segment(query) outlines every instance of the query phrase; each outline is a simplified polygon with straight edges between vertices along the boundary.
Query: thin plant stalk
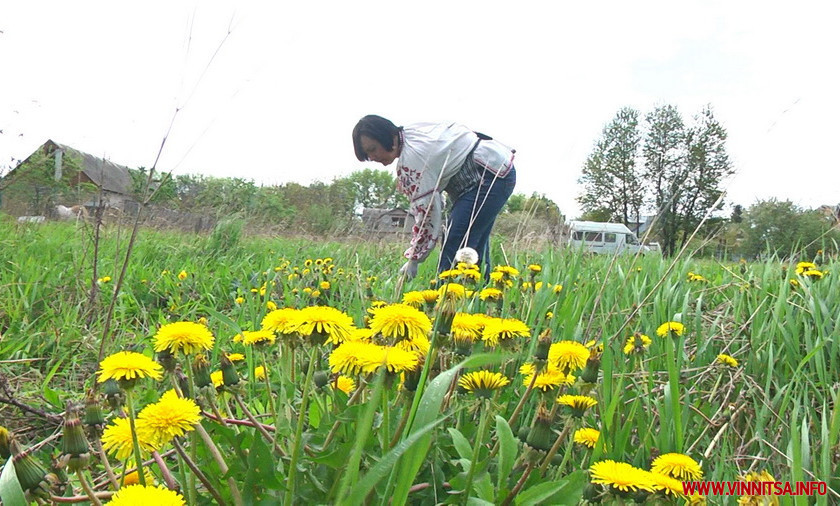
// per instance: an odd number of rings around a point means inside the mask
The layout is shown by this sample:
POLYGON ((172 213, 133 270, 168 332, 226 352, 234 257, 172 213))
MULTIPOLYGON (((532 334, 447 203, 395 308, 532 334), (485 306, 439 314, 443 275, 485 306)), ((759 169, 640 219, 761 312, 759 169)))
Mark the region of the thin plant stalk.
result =
POLYGON ((78 478, 80 484, 85 493, 89 498, 92 504, 96 506, 102 506, 101 502, 96 496, 94 491, 91 487, 86 478, 83 469, 80 468, 76 470, 76 474, 78 478))
POLYGON ((140 484, 146 487, 146 482, 144 473, 143 462, 140 451, 139 439, 137 433, 135 419, 135 410, 133 401, 132 388, 125 389, 126 395, 126 402, 128 406, 128 414, 133 443, 133 451, 136 463, 140 484))
POLYGON ((488 423, 490 412, 490 399, 483 399, 480 406, 481 412, 481 416, 472 455, 470 468, 467 475, 463 492, 463 504, 467 504, 471 493, 472 484, 476 469, 483 440, 487 431, 488 423))
POLYGON ((315 350, 309 350, 309 362, 301 396, 301 401, 293 444, 291 459, 288 467, 289 471, 287 482, 284 504, 292 504, 293 502, 295 487, 295 481, 297 477, 296 467, 300 452, 304 418, 305 418, 308 404, 308 397, 310 386, 314 372, 315 358, 316 355, 315 350))
POLYGON ((226 503, 218 491, 195 463, 187 454, 179 441, 175 438, 172 440, 176 450, 185 462, 192 472, 199 480, 220 506, 224 506, 226 503))

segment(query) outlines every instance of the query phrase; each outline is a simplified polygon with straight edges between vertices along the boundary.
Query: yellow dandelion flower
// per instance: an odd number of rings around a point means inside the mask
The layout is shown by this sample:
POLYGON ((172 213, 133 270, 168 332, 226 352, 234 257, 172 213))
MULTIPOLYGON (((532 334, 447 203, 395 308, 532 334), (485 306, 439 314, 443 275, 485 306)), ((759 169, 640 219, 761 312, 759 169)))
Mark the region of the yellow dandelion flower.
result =
POLYGON ((266 307, 269 311, 273 311, 277 309, 277 305, 275 302, 271 301, 267 301, 266 303, 266 307))
POLYGON ((372 363, 382 364, 383 347, 370 342, 352 340, 348 340, 337 347, 331 352, 328 362, 332 372, 353 375, 359 374, 363 372, 369 372, 365 369, 372 363))
POLYGON ((453 338, 456 343, 461 343, 465 345, 470 344, 477 340, 481 336, 483 325, 481 318, 472 314, 459 312, 455 314, 451 326, 450 332, 453 338))
POLYGON ((503 276, 512 277, 510 278, 519 276, 519 270, 511 266, 503 265, 505 266, 497 266, 494 268, 494 272, 500 272, 503 276))
POLYGON ((585 446, 589 448, 594 448, 600 436, 600 431, 596 429, 592 428, 582 428, 575 431, 573 438, 574 442, 585 446))
POLYGON ((98 382, 103 383, 107 380, 112 378, 120 382, 128 382, 130 383, 139 378, 149 377, 156 380, 160 380, 162 376, 162 366, 147 356, 134 352, 123 351, 111 355, 105 358, 100 364, 100 368, 98 372, 98 382))
POLYGON ((592 483, 604 485, 623 492, 633 492, 638 490, 653 491, 653 485, 650 480, 648 473, 629 464, 622 462, 616 462, 612 460, 607 460, 594 463, 590 467, 590 474, 592 483))
POLYGON ((598 404, 597 400, 589 396, 577 395, 567 395, 569 394, 560 396, 556 400, 556 402, 561 405, 568 406, 571 410, 574 417, 582 417, 586 410, 598 404))
POLYGON ((552 344, 549 349, 548 361, 554 364, 560 369, 564 371, 573 371, 584 368, 591 352, 582 344, 577 342, 565 340, 552 344))
POLYGON ((188 277, 188 273, 184 270, 183 270, 181 271, 180 271, 177 277, 180 279, 178 280, 184 280, 188 277))
POLYGON ((659 456, 651 463, 651 471, 685 481, 699 481, 703 476, 703 472, 699 464, 693 459, 690 456, 678 453, 668 453, 659 456))
POLYGON ((228 353, 227 356, 228 360, 233 363, 234 362, 241 361, 245 359, 244 355, 240 353, 228 353))
POLYGON ((570 385, 574 384, 576 377, 571 374, 566 374, 551 363, 534 379, 535 369, 534 365, 530 363, 525 363, 520 368, 519 372, 525 376, 523 380, 523 386, 529 386, 534 381, 534 388, 539 389, 545 392, 552 390, 562 385, 570 385))
POLYGON ((299 326, 295 330, 303 336, 311 336, 315 334, 326 337, 327 341, 335 344, 339 344, 343 342, 348 338, 355 327, 352 318, 340 310, 327 306, 311 306, 300 310, 299 326))
POLYGON ((421 296, 426 304, 431 304, 435 303, 438 299, 440 294, 438 290, 433 290, 424 290, 420 291, 421 296))
POLYGON ((182 436, 187 432, 194 430, 201 419, 201 410, 194 400, 179 397, 174 390, 168 390, 157 403, 147 405, 137 416, 137 422, 138 434, 143 433, 145 439, 155 441, 159 446, 169 442, 172 438, 182 436))
POLYGON ((463 271, 459 269, 452 269, 448 270, 445 270, 439 273, 438 277, 442 280, 452 279, 456 278, 461 275, 463 271))
POLYGON ((417 353, 420 356, 426 356, 430 348, 430 341, 424 336, 399 341, 395 346, 400 349, 417 353))
POLYGON ((716 362, 733 368, 738 367, 739 363, 735 358, 729 355, 725 354, 719 354, 717 357, 716 362))
POLYGON ((243 297, 240 296, 235 298, 235 303, 238 305, 240 305, 244 303, 245 301, 244 297, 243 297))
POLYGON ((369 328, 354 328, 347 340, 349 341, 356 340, 367 341, 371 341, 375 333, 369 328))
POLYGON ((134 506, 143 505, 166 506, 183 506, 186 504, 184 498, 177 492, 169 489, 162 485, 152 486, 138 485, 125 486, 115 493, 107 504, 110 506, 134 506))
POLYGON ((210 377, 213 384, 215 388, 219 388, 224 386, 223 373, 220 369, 219 371, 215 371, 211 373, 210 377))
POLYGON ((796 264, 795 270, 796 274, 801 275, 805 272, 811 270, 817 270, 817 265, 812 262, 800 262, 796 264))
POLYGON ((633 335, 628 337, 627 341, 623 349, 624 354, 629 355, 635 353, 642 353, 651 345, 652 341, 648 336, 637 332, 633 335))
POLYGON ((481 397, 490 397, 494 391, 509 384, 510 380, 501 373, 484 370, 464 374, 458 381, 458 385, 469 392, 481 397))
MULTIPOLYGON (((780 503, 778 497, 766 495, 744 495, 739 498, 737 504, 740 506, 778 506, 780 503)), ((753 471, 746 473, 746 475, 739 477, 739 481, 748 482, 776 482, 775 478, 769 473, 765 471, 758 472, 753 471)))
POLYGON ((497 288, 489 287, 481 290, 479 294, 479 298, 484 301, 490 300, 492 301, 496 301, 500 300, 503 296, 503 292, 497 288))
POLYGON ((524 323, 517 319, 512 319, 492 318, 487 321, 482 333, 482 339, 488 346, 495 347, 499 342, 519 337, 530 337, 530 328, 524 323))
POLYGON ((668 322, 664 323, 657 328, 656 332, 659 337, 676 336, 681 336, 685 333, 685 328, 682 323, 673 321, 668 322))
MULTIPOLYGON (((274 331, 262 329, 257 331, 244 331, 240 334, 238 334, 242 343, 246 345, 254 345, 273 344, 276 338, 274 331)), ((239 342, 235 336, 234 338, 234 342, 239 342)))
POLYGON ((402 349, 398 347, 382 347, 381 363, 372 362, 366 365, 367 372, 375 372, 381 366, 391 373, 398 373, 416 370, 419 364, 419 355, 415 352, 402 349))
POLYGON ((106 284, 112 281, 112 277, 110 276, 104 276, 100 278, 97 279, 98 283, 102 284, 106 284))
POLYGON ((403 294, 402 302, 413 307, 418 308, 424 304, 425 300, 421 292, 417 291, 410 291, 403 294))
MULTIPOLYGON (((136 470, 125 475, 123 487, 128 486, 135 485, 140 483, 140 474, 136 470)), ((144 477, 147 484, 154 484, 155 480, 154 476, 148 468, 144 468, 144 477)))
POLYGON ((414 307, 404 304, 391 304, 378 309, 373 315, 370 325, 371 330, 375 333, 381 333, 384 337, 398 340, 424 338, 431 332, 432 324, 428 316, 414 307))
POLYGON ((447 283, 439 289, 440 296, 446 299, 450 300, 454 300, 463 299, 466 295, 466 289, 463 285, 456 283, 447 283))
POLYGON ((330 383, 332 387, 341 391, 348 395, 350 395, 356 388, 356 384, 353 378, 343 375, 339 375, 336 379, 334 383, 330 383))
POLYGON ((812 280, 818 280, 823 278, 825 273, 821 271, 814 269, 810 269, 803 272, 802 275, 812 280))
POLYGON ((159 352, 165 350, 170 351, 173 355, 180 351, 187 355, 207 351, 213 348, 214 341, 214 337, 210 329, 200 323, 188 322, 176 322, 161 326, 155 335, 155 340, 154 351, 159 352))
POLYGON ((254 375, 255 379, 260 381, 264 381, 266 377, 266 370, 264 366, 261 365, 254 368, 254 375))
POLYGON ((299 310, 292 308, 283 308, 271 311, 264 317, 261 323, 261 329, 272 331, 278 334, 289 334, 294 333, 299 323, 299 318, 300 314, 299 310))
MULTIPOLYGON (((133 455, 134 444, 131 431, 129 418, 118 417, 113 419, 109 425, 105 427, 101 439, 102 444, 104 449, 119 460, 124 460, 133 455)), ((149 439, 138 433, 138 441, 142 455, 147 455, 152 451, 158 449, 154 441, 149 439)))
POLYGON ((559 284, 555 284, 557 285, 554 285, 553 290, 554 294, 559 294, 561 293, 563 289, 563 285, 559 284))
POLYGON ((654 490, 663 492, 666 496, 683 497, 684 495, 683 490, 682 481, 678 480, 666 475, 653 472, 649 472, 649 477, 652 483, 654 490))
POLYGON ((531 264, 527 266, 527 267, 530 272, 535 274, 541 272, 542 270, 542 266, 538 264, 531 264))

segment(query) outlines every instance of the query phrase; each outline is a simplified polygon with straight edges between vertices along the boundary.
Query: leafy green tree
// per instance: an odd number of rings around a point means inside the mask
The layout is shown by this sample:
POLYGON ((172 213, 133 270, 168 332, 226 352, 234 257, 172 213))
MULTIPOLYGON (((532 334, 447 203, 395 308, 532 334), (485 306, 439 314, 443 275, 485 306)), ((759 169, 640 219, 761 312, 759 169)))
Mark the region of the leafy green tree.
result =
POLYGON ((758 202, 748 208, 741 225, 744 238, 741 251, 745 256, 754 257, 767 253, 786 257, 804 253, 804 258, 814 258, 818 249, 825 249, 826 245, 836 244, 840 237, 840 233, 833 225, 832 220, 816 210, 805 210, 788 200, 782 201, 772 199, 758 202))
POLYGON ((578 200, 585 214, 596 210, 600 216, 606 213, 606 221, 620 221, 626 224, 639 219, 644 197, 644 189, 641 174, 636 164, 641 140, 639 129, 639 111, 626 107, 618 111, 613 120, 604 127, 602 134, 584 165, 582 174, 578 181, 584 188, 578 200))
POLYGON ((515 193, 510 196, 503 209, 503 213, 513 213, 522 211, 524 209, 524 205, 527 198, 525 194, 519 193, 515 193))
POLYGON ((686 179, 681 188, 683 196, 676 201, 676 210, 679 220, 678 228, 681 234, 681 244, 699 224, 708 212, 722 209, 723 203, 721 202, 715 206, 723 192, 721 185, 723 180, 732 175, 734 171, 726 149, 727 132, 715 118, 711 106, 706 106, 695 118, 694 124, 686 131, 686 179))
POLYGON ((680 223, 680 201, 685 191, 685 185, 689 176, 686 162, 685 127, 681 116, 675 106, 665 105, 656 108, 645 117, 648 129, 643 148, 644 166, 644 178, 653 194, 653 206, 658 213, 659 234, 663 252, 667 255, 673 254, 676 248, 680 223))
POLYGON ((408 207, 408 199, 396 188, 396 180, 392 173, 386 170, 370 169, 364 169, 352 172, 348 177, 335 181, 346 182, 349 186, 356 207, 369 208, 383 208, 408 207))

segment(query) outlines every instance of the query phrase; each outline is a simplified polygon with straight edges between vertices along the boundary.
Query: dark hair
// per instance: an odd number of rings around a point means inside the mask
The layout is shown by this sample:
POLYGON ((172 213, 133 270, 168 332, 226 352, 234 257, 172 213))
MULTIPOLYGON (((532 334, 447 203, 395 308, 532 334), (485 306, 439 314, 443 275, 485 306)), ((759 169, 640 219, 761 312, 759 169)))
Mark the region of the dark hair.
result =
POLYGON ((361 136, 366 136, 379 142, 385 150, 390 151, 394 146, 394 136, 398 135, 402 128, 396 126, 389 120, 377 115, 366 115, 355 126, 352 133, 354 148, 356 156, 359 161, 367 161, 368 157, 361 145, 361 136))

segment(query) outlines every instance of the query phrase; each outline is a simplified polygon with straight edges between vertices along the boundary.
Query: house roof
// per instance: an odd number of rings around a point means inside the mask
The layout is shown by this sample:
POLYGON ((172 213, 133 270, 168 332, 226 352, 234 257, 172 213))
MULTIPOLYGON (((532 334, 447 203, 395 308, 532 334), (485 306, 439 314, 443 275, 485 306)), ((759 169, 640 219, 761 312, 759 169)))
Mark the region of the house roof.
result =
MULTIPOLYGON (((133 191, 133 183, 128 168, 78 150, 69 146, 61 144, 51 140, 48 140, 36 150, 48 155, 52 154, 57 150, 63 151, 65 156, 70 155, 76 157, 80 160, 80 169, 92 182, 106 191, 127 195, 131 195, 133 191)), ((29 161, 31 154, 6 176, 11 176, 17 169, 29 161)))

